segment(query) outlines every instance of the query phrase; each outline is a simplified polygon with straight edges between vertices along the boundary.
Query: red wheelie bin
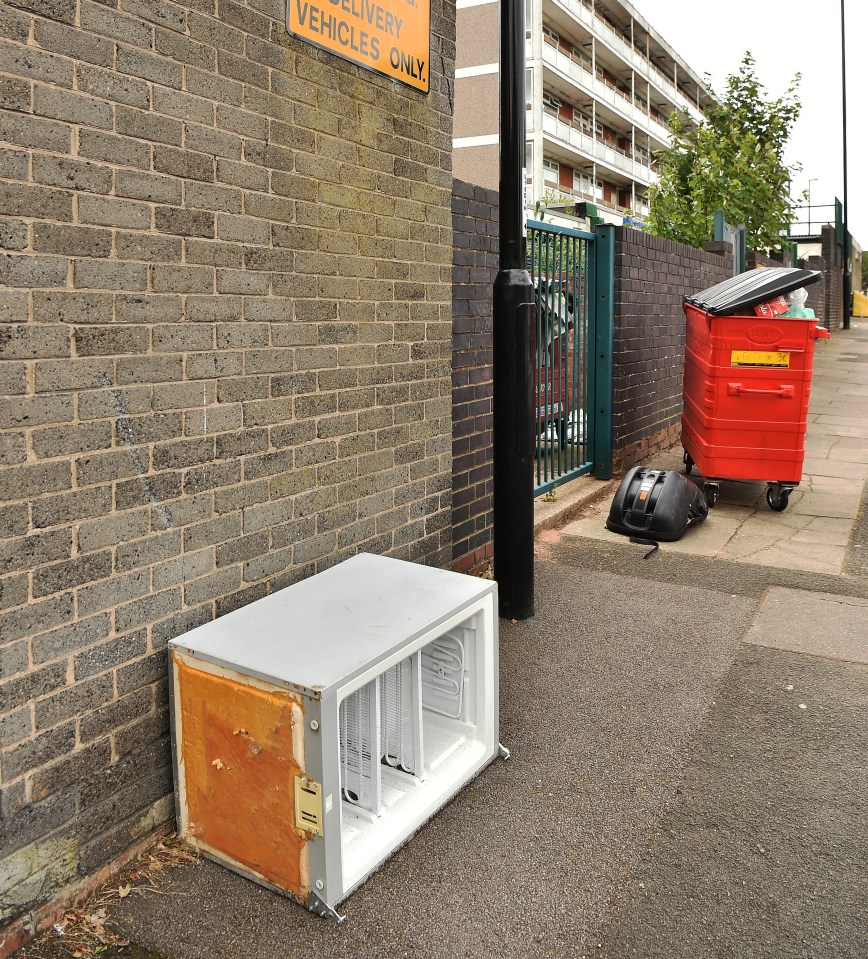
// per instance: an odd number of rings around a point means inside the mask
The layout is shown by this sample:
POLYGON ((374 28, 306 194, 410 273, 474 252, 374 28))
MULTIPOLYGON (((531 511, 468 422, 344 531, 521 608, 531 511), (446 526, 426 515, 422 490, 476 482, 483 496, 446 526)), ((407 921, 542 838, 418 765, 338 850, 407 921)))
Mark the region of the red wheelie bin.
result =
POLYGON ((786 509, 791 491, 801 480, 815 339, 830 336, 814 319, 779 316, 769 303, 820 278, 819 272, 787 268, 760 268, 740 275, 685 299, 686 335, 682 424, 682 443, 687 473, 696 465, 704 478, 704 488, 709 507, 717 502, 721 480, 748 480, 768 482, 767 503, 775 512, 786 509))

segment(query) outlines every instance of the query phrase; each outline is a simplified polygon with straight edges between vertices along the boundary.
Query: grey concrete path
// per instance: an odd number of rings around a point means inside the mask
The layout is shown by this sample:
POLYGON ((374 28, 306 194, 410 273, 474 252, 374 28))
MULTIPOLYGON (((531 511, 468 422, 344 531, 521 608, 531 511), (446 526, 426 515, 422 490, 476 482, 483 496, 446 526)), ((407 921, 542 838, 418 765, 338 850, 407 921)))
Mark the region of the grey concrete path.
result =
POLYGON ((645 550, 601 529, 610 496, 592 502, 609 488, 590 480, 558 498, 559 508, 585 512, 560 530, 539 528, 535 618, 501 625, 501 737, 514 758, 494 763, 344 903, 348 921, 339 926, 314 918, 292 903, 206 860, 172 869, 156 893, 133 890, 108 906, 108 923, 133 940, 136 959, 285 959, 307 957, 537 959, 866 959, 868 890, 868 766, 868 577, 861 551, 868 549, 863 511, 868 434, 847 399, 868 385, 868 323, 856 321, 818 357, 809 432, 811 470, 789 513, 770 514, 759 485, 731 484, 708 524, 644 561, 645 550), (849 480, 848 493, 825 485, 826 479, 849 480))

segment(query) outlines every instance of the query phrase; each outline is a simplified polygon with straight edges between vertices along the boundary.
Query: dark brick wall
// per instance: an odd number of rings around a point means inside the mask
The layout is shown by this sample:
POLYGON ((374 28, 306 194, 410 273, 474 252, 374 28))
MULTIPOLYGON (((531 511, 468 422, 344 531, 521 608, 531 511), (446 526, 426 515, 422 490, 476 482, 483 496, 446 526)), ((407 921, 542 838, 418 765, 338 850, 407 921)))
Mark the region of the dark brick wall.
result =
POLYGON ((431 91, 427 96, 287 36, 284 0, 5 0, 0 6, 0 410, 0 918, 31 917, 44 899, 91 872, 171 816, 165 645, 170 638, 362 550, 448 567, 451 563, 452 143, 455 7, 451 0, 431 2, 431 91))
POLYGON ((821 279, 806 287, 808 295, 805 306, 814 310, 815 314, 821 325, 828 327, 825 321, 826 309, 826 284, 824 276, 824 260, 822 256, 811 256, 800 261, 799 265, 806 269, 820 271, 821 279))
POLYGON ((492 520, 492 427, 493 411, 492 356, 492 291, 498 268, 498 192, 456 181, 453 187, 453 362, 452 385, 453 421, 453 468, 452 485, 453 507, 453 568, 462 571, 480 571, 493 559, 492 520))
POLYGON ((747 269, 754 269, 758 267, 790 267, 793 265, 792 260, 792 255, 790 251, 785 251, 772 255, 748 251, 746 258, 746 265, 747 269))
POLYGON ((839 329, 843 326, 843 268, 841 258, 835 244, 834 226, 823 225, 821 231, 821 255, 808 257, 800 261, 799 265, 804 268, 821 272, 821 279, 806 287, 808 295, 806 306, 813 309, 820 325, 831 331, 839 329))
POLYGON ((616 231, 613 436, 614 468, 617 473, 632 465, 649 461, 650 456, 677 443, 680 433, 685 333, 685 321, 681 303, 683 296, 706 288, 731 276, 731 256, 705 252, 635 230, 619 227, 616 231))
POLYGON ((843 259, 835 243, 835 231, 832 225, 824 225, 821 232, 822 252, 822 280, 817 282, 823 284, 823 302, 821 324, 831 332, 842 328, 844 319, 843 288, 843 259))

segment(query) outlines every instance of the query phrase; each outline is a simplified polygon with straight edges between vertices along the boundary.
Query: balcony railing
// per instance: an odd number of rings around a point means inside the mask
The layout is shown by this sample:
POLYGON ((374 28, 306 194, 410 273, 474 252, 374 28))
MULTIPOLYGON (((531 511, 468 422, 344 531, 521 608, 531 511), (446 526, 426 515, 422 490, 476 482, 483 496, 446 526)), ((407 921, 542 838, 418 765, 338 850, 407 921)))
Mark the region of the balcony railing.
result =
POLYGON ((651 167, 611 147, 562 120, 549 114, 543 114, 543 132, 560 143, 582 153, 587 157, 600 162, 612 168, 617 169, 635 179, 650 182, 653 176, 651 167))
POLYGON ((624 116, 628 121, 633 122, 635 111, 632 101, 585 70, 571 58, 560 50, 554 48, 548 44, 543 44, 543 62, 568 78, 578 86, 592 93, 597 100, 607 104, 624 116))
POLYGON ((671 141, 671 132, 668 127, 649 115, 643 119, 649 131, 649 132, 667 147, 671 141))
POLYGON ((594 13, 579 0, 554 0, 581 23, 595 36, 601 39, 627 63, 631 65, 644 79, 649 80, 681 110, 687 113, 695 121, 701 120, 701 114, 697 107, 678 89, 676 85, 651 62, 647 58, 644 53, 634 48, 630 41, 623 37, 598 15, 594 13))
MULTIPOLYGON (((637 202, 636 206, 624 205, 615 200, 605 201, 600 190, 592 191, 588 189, 571 188, 560 185, 553 181, 545 181, 542 189, 562 197, 593 202, 600 209, 617 214, 625 214, 628 210, 644 219, 648 217, 650 211, 646 202, 642 201, 637 202)), ((527 177, 527 193, 528 197, 535 196, 533 178, 527 177)))
POLYGON ((670 132, 666 126, 652 118, 645 109, 636 105, 626 96, 592 75, 562 51, 544 42, 543 47, 543 60, 544 64, 564 75, 581 88, 593 94, 597 101, 607 104, 629 122, 635 124, 640 130, 647 130, 658 140, 666 146, 670 141, 670 132))

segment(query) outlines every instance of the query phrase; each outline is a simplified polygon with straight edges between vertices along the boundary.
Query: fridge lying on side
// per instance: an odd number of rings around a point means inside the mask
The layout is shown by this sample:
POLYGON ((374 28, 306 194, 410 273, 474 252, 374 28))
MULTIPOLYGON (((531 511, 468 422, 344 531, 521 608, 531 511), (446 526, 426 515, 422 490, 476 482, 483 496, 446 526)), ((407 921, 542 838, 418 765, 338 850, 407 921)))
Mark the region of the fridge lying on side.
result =
POLYGON ((336 906, 497 755, 509 756, 498 742, 497 585, 490 581, 369 554, 362 554, 176 638, 170 645, 173 734, 179 835, 210 857, 254 880, 294 898, 316 913, 340 920, 336 906))

